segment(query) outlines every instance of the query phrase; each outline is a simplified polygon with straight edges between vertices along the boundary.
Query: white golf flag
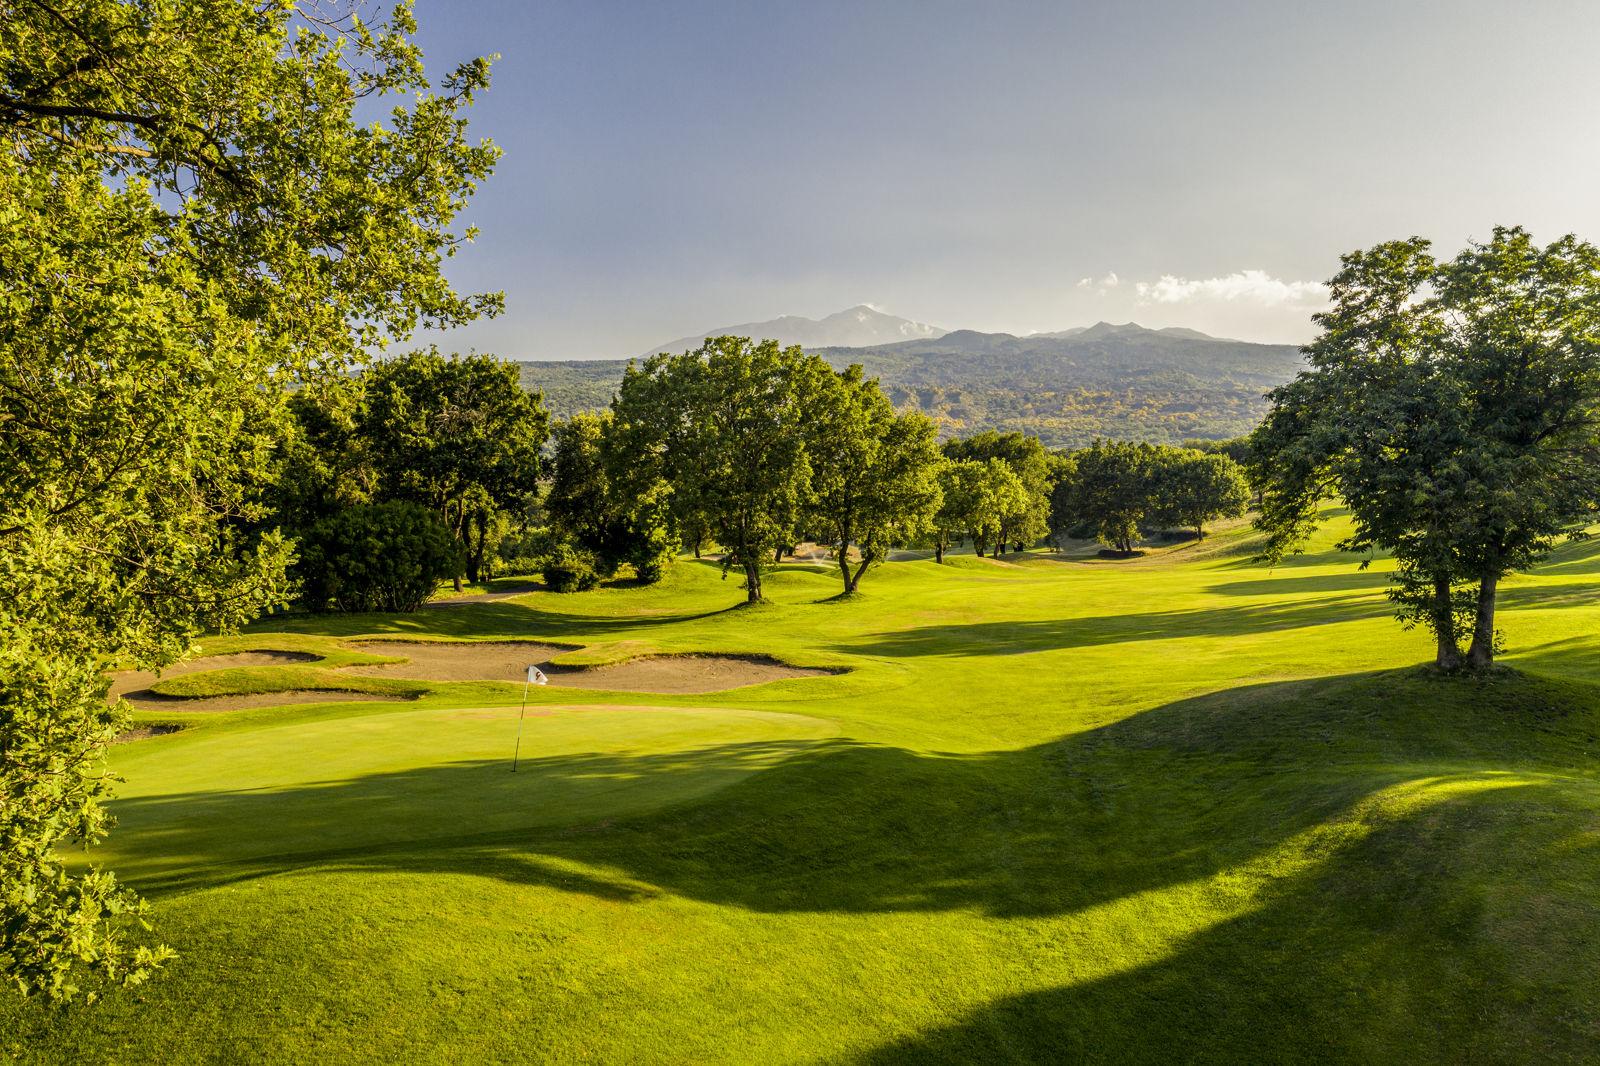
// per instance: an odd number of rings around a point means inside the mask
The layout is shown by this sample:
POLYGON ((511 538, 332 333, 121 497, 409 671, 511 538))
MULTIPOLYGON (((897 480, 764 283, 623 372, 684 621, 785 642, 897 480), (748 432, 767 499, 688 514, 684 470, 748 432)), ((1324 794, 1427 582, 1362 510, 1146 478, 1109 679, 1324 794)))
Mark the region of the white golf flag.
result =
POLYGON ((527 679, 529 683, 541 685, 547 684, 547 676, 535 665, 529 665, 527 669, 527 679))

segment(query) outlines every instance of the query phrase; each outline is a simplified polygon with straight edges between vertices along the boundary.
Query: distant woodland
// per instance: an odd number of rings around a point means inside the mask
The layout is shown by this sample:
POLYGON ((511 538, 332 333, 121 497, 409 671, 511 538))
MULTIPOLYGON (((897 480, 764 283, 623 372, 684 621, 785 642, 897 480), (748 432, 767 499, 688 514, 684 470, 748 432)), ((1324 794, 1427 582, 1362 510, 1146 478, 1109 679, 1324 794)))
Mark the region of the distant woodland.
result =
MULTIPOLYGON (((1267 412, 1266 391, 1289 380, 1303 366, 1300 350, 1291 345, 1267 345, 1206 338, 1193 334, 1103 324, 1069 337, 1028 337, 960 331, 932 340, 915 340, 880 346, 817 350, 838 369, 859 362, 869 376, 876 376, 898 410, 922 412, 937 421, 942 436, 963 436, 986 430, 1019 431, 1038 437, 1047 448, 1080 447, 1099 437, 1173 444, 1197 438, 1232 438, 1249 432, 1267 412)), ((621 380, 628 360, 523 362, 523 386, 541 391, 550 412, 557 417, 606 409, 621 380)))

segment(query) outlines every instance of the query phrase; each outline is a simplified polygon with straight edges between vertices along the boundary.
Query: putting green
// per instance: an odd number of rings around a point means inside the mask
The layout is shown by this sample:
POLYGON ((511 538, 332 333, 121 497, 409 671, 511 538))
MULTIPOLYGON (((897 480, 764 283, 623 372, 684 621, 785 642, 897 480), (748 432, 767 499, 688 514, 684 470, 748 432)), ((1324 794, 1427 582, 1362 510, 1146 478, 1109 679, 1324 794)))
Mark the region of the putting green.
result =
POLYGON ((511 770, 519 722, 518 707, 431 709, 335 718, 188 737, 120 750, 115 766, 129 780, 118 796, 119 841, 139 843, 119 855, 114 844, 104 851, 106 864, 155 888, 186 868, 202 864, 297 861, 336 854, 343 849, 438 843, 446 846, 535 826, 590 824, 702 796, 823 742, 839 731, 830 721, 800 714, 728 708, 547 704, 530 707, 523 722, 518 771, 511 770))

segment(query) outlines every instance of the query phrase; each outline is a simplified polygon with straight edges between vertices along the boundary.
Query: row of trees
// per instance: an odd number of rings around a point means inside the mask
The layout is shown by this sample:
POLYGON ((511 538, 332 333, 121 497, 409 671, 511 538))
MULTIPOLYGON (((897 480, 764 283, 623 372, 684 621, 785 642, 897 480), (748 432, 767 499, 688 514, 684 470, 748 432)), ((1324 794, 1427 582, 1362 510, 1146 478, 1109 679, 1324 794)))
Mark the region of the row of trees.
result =
POLYGON ((479 581, 491 571, 495 546, 507 527, 524 522, 538 495, 550 422, 539 398, 521 388, 517 366, 482 355, 447 358, 430 349, 374 363, 361 374, 320 382, 299 391, 288 401, 293 417, 281 443, 264 522, 297 539, 303 602, 315 609, 330 605, 346 609, 412 609, 431 594, 440 575, 479 581), (386 537, 399 538, 408 551, 370 551, 386 537))
POLYGON ((642 580, 653 580, 682 542, 698 549, 709 540, 723 549, 725 567, 742 571, 748 602, 762 599, 762 570, 802 539, 813 538, 833 546, 845 593, 854 592, 866 570, 925 528, 940 500, 934 477, 939 456, 934 425, 923 416, 897 414, 878 386, 855 367, 836 372, 823 359, 771 342, 719 336, 691 354, 657 356, 628 371, 608 414, 576 417, 556 430, 548 513, 552 527, 594 555, 606 569, 630 562, 642 580))
MULTIPOLYGON (((609 574, 627 562, 644 581, 654 581, 682 543, 699 550, 709 540, 724 550, 724 566, 742 571, 748 602, 762 599, 762 571, 802 539, 830 546, 846 595, 895 547, 929 543, 940 562, 953 544, 970 538, 979 554, 1025 549, 1051 534, 1098 537, 1126 551, 1143 528, 1182 525, 1202 535, 1204 522, 1242 513, 1249 493, 1240 467, 1226 455, 1149 445, 1099 444, 1077 453, 1048 453, 1035 437, 991 431, 937 445, 934 425, 922 415, 897 413, 879 386, 856 366, 837 372, 821 359, 771 342, 719 336, 695 352, 657 356, 628 372, 609 412, 575 417, 556 428, 547 516, 556 535, 609 574)), ((561 573, 566 577, 571 552, 562 551, 561 573)))

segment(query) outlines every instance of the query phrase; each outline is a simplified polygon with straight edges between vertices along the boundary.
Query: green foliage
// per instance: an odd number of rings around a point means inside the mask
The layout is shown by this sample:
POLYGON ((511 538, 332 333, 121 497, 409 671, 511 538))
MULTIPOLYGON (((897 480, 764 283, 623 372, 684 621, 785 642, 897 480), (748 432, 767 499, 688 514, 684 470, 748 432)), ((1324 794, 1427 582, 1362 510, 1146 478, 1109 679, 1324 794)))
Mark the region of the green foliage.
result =
POLYGON ((998 555, 1009 545, 1020 551, 1036 543, 1049 532, 1049 498, 1053 476, 1051 459, 1039 439, 1017 432, 986 431, 970 437, 951 439, 944 444, 943 453, 952 460, 1001 461, 1016 477, 1021 486, 1021 502, 1006 479, 991 475, 989 502, 983 509, 984 521, 972 527, 976 537, 986 544, 992 542, 998 555))
POLYGON ((795 347, 781 349, 773 340, 753 344, 748 338, 710 338, 697 352, 656 356, 628 370, 613 407, 619 449, 631 458, 634 475, 656 485, 670 484, 672 514, 683 527, 704 529, 726 552, 725 566, 743 568, 748 602, 761 600, 761 575, 778 549, 794 545, 796 526, 806 502, 810 468, 806 455, 807 415, 805 385, 827 368, 795 347))
POLYGON ((261 523, 295 535, 345 507, 372 501, 380 481, 371 459, 369 444, 362 431, 362 377, 338 375, 312 381, 288 396, 288 417, 283 422, 283 437, 278 448, 266 500, 268 513, 261 523))
POLYGON ((381 497, 412 500, 436 511, 463 546, 462 559, 468 578, 479 581, 490 549, 489 535, 496 515, 523 507, 537 491, 541 468, 540 454, 548 435, 548 419, 540 398, 521 389, 515 366, 486 355, 444 357, 434 348, 377 363, 364 374, 366 403, 361 426, 380 476, 381 497))
POLYGON ((941 461, 934 424, 919 414, 897 415, 875 380, 865 380, 858 365, 836 373, 824 366, 815 366, 807 390, 811 410, 806 444, 810 470, 807 521, 831 546, 839 566, 845 594, 853 593, 867 570, 884 559, 892 548, 903 545, 925 533, 940 501, 936 473, 941 461), (853 544, 859 549, 860 563, 852 567, 848 551, 853 544))
POLYGON ((593 555, 565 544, 559 544, 547 555, 542 564, 543 580, 550 591, 558 593, 568 593, 588 590, 597 586, 601 579, 596 570, 593 555))
POLYGON ((551 482, 545 505, 555 529, 593 555, 602 571, 610 576, 622 563, 631 563, 639 580, 648 584, 660 580, 679 542, 672 527, 670 508, 671 491, 663 481, 636 467, 631 456, 620 446, 614 421, 609 412, 597 415, 578 413, 555 429, 551 482))
POLYGON ((932 538, 938 562, 943 563, 944 553, 983 521, 983 483, 987 465, 971 460, 946 460, 935 469, 941 504, 932 518, 932 538))
POLYGON ((1158 453, 1158 466, 1151 517, 1156 523, 1192 528, 1198 538, 1204 538, 1204 523, 1222 518, 1235 518, 1244 514, 1250 500, 1249 484, 1241 467, 1225 454, 1204 455, 1178 449, 1160 449, 1158 453))
POLYGON ((460 549, 451 532, 433 512, 409 501, 390 501, 378 504, 357 504, 340 510, 313 525, 300 544, 300 558, 295 569, 303 583, 303 597, 308 607, 315 611, 334 609, 345 612, 414 612, 428 600, 442 580, 458 572, 460 549))
POLYGON ((1570 235, 1542 249, 1523 230, 1497 228, 1490 242, 1471 245, 1451 261, 1439 262, 1419 237, 1349 254, 1331 285, 1333 306, 1317 318, 1324 332, 1308 350, 1312 369, 1272 394, 1274 410, 1252 439, 1255 478, 1266 489, 1261 524, 1269 534, 1268 555, 1294 551, 1313 525, 1316 502, 1335 492, 1348 501, 1356 522, 1348 547, 1392 551, 1399 561, 1394 598, 1402 621, 1425 620, 1438 639, 1437 664, 1450 669, 1461 661, 1463 584, 1476 585, 1468 663, 1480 669, 1493 663, 1495 601, 1500 578, 1534 564, 1563 536, 1580 530, 1600 502, 1600 251, 1570 235))
POLYGON ((423 75, 409 11, 401 7, 387 26, 315 20, 290 33, 293 4, 76 0, 63 4, 8 4, 0 24, 0 271, 0 584, 0 971, 17 990, 63 1000, 95 994, 99 984, 142 981, 166 953, 130 941, 140 905, 106 873, 67 868, 60 852, 70 842, 93 844, 105 833, 103 749, 123 717, 105 706, 98 669, 106 659, 152 669, 183 657, 198 632, 230 628, 285 600, 286 545, 263 527, 261 491, 285 431, 285 392, 423 325, 451 326, 499 306, 497 296, 457 296, 439 269, 462 238, 449 225, 498 154, 491 145, 467 143, 461 112, 488 80, 483 60, 462 65, 436 92, 423 75), (384 120, 354 119, 358 100, 384 120))
POLYGON ((1131 552, 1141 526, 1157 505, 1162 453, 1154 445, 1117 442, 1097 442, 1089 447, 1074 453, 1075 466, 1072 478, 1060 482, 1056 491, 1059 496, 1055 511, 1064 531, 1079 525, 1093 531, 1093 535, 1118 551, 1131 552))

